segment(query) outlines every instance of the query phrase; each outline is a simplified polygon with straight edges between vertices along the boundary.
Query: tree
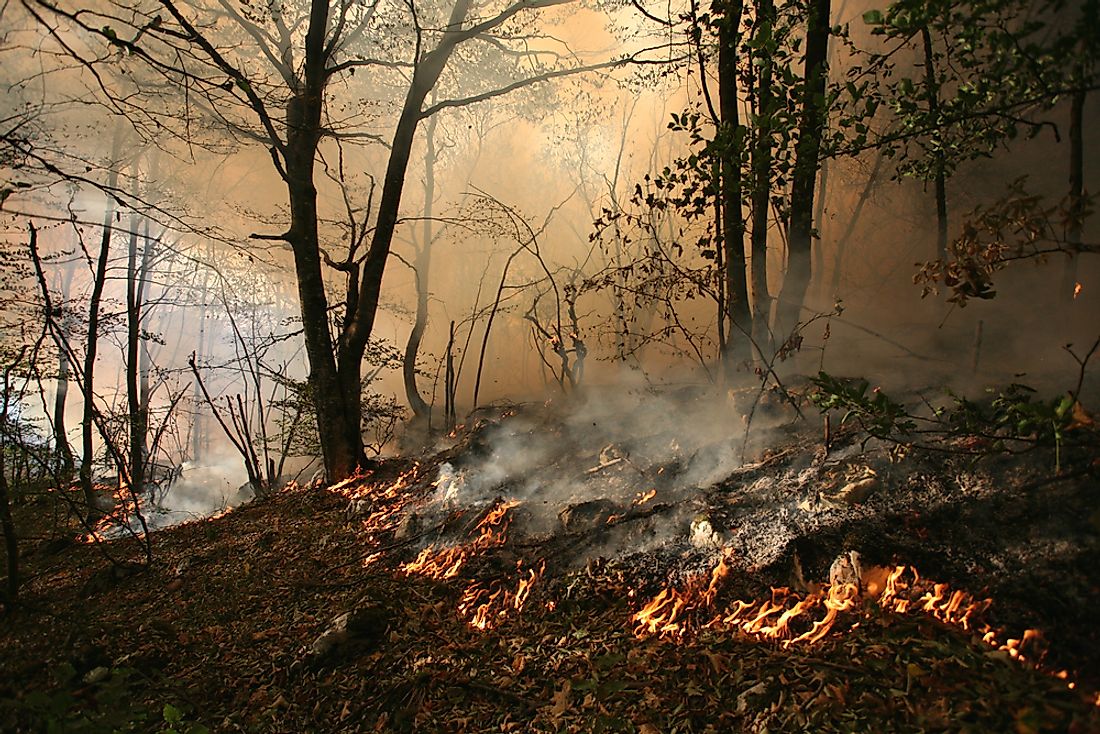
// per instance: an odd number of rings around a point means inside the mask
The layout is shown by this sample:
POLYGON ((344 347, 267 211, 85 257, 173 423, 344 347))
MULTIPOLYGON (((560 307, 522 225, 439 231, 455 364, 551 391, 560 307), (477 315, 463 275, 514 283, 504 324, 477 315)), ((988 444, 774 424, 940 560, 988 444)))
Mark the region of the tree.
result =
POLYGON ((814 196, 821 160, 821 148, 826 111, 826 63, 831 26, 831 0, 814 0, 808 11, 805 50, 805 69, 802 82, 801 113, 790 197, 788 256, 777 319, 778 331, 783 340, 795 330, 811 275, 811 246, 813 230, 814 196))
MULTIPOLYGON (((721 273, 726 322, 731 330, 729 335, 722 334, 724 357, 727 369, 733 364, 747 360, 750 354, 744 335, 752 332, 753 317, 750 313, 748 288, 746 278, 745 237, 746 229, 742 206, 742 154, 745 132, 740 120, 738 71, 741 21, 744 10, 744 0, 716 4, 718 35, 718 71, 721 126, 717 136, 722 153, 718 164, 720 181, 721 247, 722 258, 718 268, 721 273)), ((759 314, 767 300, 766 260, 757 263, 754 233, 753 307, 759 314)))
MULTIPOLYGON (((534 73, 494 88, 424 106, 459 45, 484 42, 521 55, 524 34, 516 30, 522 20, 570 0, 519 0, 492 14, 472 18, 470 0, 457 0, 436 31, 430 31, 425 7, 311 0, 300 18, 287 18, 293 7, 280 5, 240 10, 227 0, 188 11, 171 0, 163 0, 126 13, 96 13, 67 9, 44 0, 27 0, 26 6, 57 36, 56 24, 61 23, 127 55, 126 64, 140 63, 164 85, 188 92, 231 131, 261 141, 269 149, 274 168, 286 186, 290 224, 283 233, 254 235, 256 239, 286 241, 293 255, 323 459, 330 480, 342 479, 366 461, 358 425, 361 408, 361 364, 373 331, 383 278, 399 217, 405 177, 419 123, 444 110, 492 99, 533 83, 625 63, 627 59, 615 58, 590 64, 536 65, 534 73), (316 163, 323 140, 357 133, 341 129, 326 115, 333 80, 347 79, 359 69, 408 71, 410 75, 392 135, 371 239, 364 253, 351 248, 337 265, 349 282, 334 335, 331 331, 320 242, 316 163), (408 43, 378 44, 388 55, 375 58, 355 51, 356 44, 373 33, 384 34, 395 24, 411 36, 408 43), (248 50, 235 53, 207 22, 217 16, 234 23, 239 34, 248 39, 248 50), (255 125, 250 128, 233 114, 248 111, 255 125), (256 51, 267 64, 266 70, 256 71, 256 51)), ((67 48, 90 68, 101 62, 94 54, 67 48)), ((363 133, 364 138, 380 140, 378 135, 363 133)))
POLYGON ((1079 3, 1079 21, 1068 26, 1056 20, 1057 14, 1073 6, 1059 0, 997 0, 991 4, 960 0, 899 0, 882 11, 868 11, 863 18, 889 47, 867 55, 867 63, 853 66, 849 73, 852 103, 865 106, 856 146, 871 145, 898 159, 898 173, 933 182, 936 208, 936 258, 922 266, 915 279, 928 285, 942 279, 953 289, 956 302, 992 295, 990 275, 1009 259, 1034 258, 1058 249, 1069 254, 1061 291, 1069 297, 1074 291, 1072 268, 1076 252, 1082 251, 1079 226, 1085 215, 1083 190, 1081 120, 1085 95, 1100 84, 1096 74, 1097 43, 1094 28, 1100 19, 1095 1, 1079 3), (1032 138, 1049 129, 1057 142, 1062 138, 1051 116, 1064 98, 1069 98, 1069 191, 1064 212, 1068 232, 1064 241, 1039 221, 1058 207, 1047 207, 1042 215, 1036 199, 1022 194, 1020 182, 1011 184, 1008 196, 963 224, 961 235, 949 245, 947 182, 963 163, 992 156, 997 149, 1006 148, 1023 132, 1032 138), (1037 229, 1034 243, 1013 243, 998 219, 1012 209, 1037 229), (893 118, 881 135, 867 136, 867 123, 879 108, 892 110, 893 118), (923 68, 919 75, 905 74, 899 57, 904 49, 910 50, 923 68))

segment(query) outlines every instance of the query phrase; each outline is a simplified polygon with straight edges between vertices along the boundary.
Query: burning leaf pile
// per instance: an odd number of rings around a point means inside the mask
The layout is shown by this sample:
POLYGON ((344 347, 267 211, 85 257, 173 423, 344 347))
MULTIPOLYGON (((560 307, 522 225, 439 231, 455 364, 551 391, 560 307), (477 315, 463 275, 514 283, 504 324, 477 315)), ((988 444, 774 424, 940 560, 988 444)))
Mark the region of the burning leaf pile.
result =
POLYGON ((468 621, 470 625, 480 630, 487 630, 511 611, 518 612, 522 610, 536 583, 545 571, 545 562, 540 562, 537 567, 524 570, 522 561, 517 564, 518 581, 514 592, 505 587, 501 581, 487 586, 474 582, 464 591, 458 606, 458 614, 468 621))
POLYGON ((407 574, 417 574, 440 579, 447 579, 456 577, 469 558, 505 542, 510 521, 509 511, 520 503, 513 500, 497 503, 477 524, 477 536, 467 544, 438 549, 431 545, 423 549, 415 560, 403 565, 401 570, 407 574))
MULTIPOLYGON (((722 581, 730 571, 724 555, 704 582, 704 576, 695 577, 679 588, 667 587, 633 615, 634 631, 640 637, 655 635, 682 640, 685 635, 700 628, 736 631, 752 638, 781 641, 783 649, 802 643, 813 643, 823 640, 836 626, 843 612, 868 613, 867 602, 876 609, 901 614, 909 612, 927 613, 945 624, 979 635, 983 642, 1021 662, 1041 663, 1044 650, 1041 633, 1034 629, 1027 629, 1020 639, 1002 639, 1002 634, 979 617, 992 603, 991 599, 977 600, 961 590, 951 590, 947 584, 929 582, 922 579, 916 569, 902 565, 894 568, 872 567, 864 570, 858 584, 841 581, 824 584, 806 594, 796 594, 786 587, 773 588, 769 600, 755 602, 735 601, 719 609, 715 603, 722 581)), ((1060 679, 1068 678, 1068 670, 1054 673, 1060 679)))

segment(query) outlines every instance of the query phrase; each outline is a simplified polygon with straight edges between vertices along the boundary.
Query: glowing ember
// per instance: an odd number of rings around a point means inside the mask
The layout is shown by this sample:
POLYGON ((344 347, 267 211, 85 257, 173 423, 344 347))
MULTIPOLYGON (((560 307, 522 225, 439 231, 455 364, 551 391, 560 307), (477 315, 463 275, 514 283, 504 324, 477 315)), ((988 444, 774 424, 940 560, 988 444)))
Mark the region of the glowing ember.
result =
POLYGON ((1073 299, 1077 299, 1077 298, 1083 290, 1083 286, 1080 282, 1076 282, 1074 288, 1073 299))
POLYGON ((641 506, 654 498, 656 494, 656 489, 651 489, 644 493, 638 493, 633 502, 634 506, 641 506))

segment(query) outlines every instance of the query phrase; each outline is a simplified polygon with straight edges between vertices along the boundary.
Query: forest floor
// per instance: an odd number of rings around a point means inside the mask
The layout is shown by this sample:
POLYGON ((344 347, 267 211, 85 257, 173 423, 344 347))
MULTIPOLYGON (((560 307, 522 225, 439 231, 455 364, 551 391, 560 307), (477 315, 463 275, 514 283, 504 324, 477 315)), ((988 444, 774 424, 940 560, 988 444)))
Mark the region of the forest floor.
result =
MULTIPOLYGON (((876 512, 846 507, 778 543, 784 551, 737 565, 715 583, 713 551, 653 533, 700 513, 700 498, 677 492, 647 510, 638 500, 621 514, 575 520, 591 503, 565 503, 562 531, 514 513, 510 539, 499 481, 480 503, 441 503, 439 496, 461 469, 476 469, 477 431, 444 452, 421 461, 391 460, 364 477, 330 489, 290 487, 216 518, 154 532, 154 564, 140 569, 110 563, 97 545, 43 539, 25 543, 22 601, 0 621, 0 730, 16 732, 209 731, 274 732, 612 732, 847 731, 1099 732, 1100 710, 1095 601, 1100 601, 1096 539, 1097 468, 1089 456, 1054 476, 1041 456, 1024 472, 1018 457, 963 471, 938 456, 874 457, 852 440, 841 464, 822 462, 809 437, 792 435, 753 465, 708 488, 707 519, 738 553, 751 556, 746 517, 766 490, 788 494, 794 506, 806 507, 805 476, 850 478, 856 459, 902 496, 908 476, 923 487, 943 482, 921 516, 882 489, 864 502, 876 512), (858 543, 868 563, 905 562, 957 590, 963 603, 992 596, 963 621, 940 601, 923 612, 916 594, 933 588, 908 575, 914 603, 904 612, 884 598, 861 598, 837 612, 836 625, 817 642, 788 643, 813 629, 826 613, 821 578, 837 550, 858 543), (1018 577, 1002 548, 983 567, 964 546, 981 544, 1000 529, 1035 547, 1045 545, 1043 522, 1063 528, 1062 511, 1084 520, 1054 545, 1062 555, 1023 559, 1039 576, 1018 577), (758 599, 751 608, 774 628, 779 609, 814 596, 815 613, 769 640, 763 625, 720 621, 735 599, 758 599), (679 593, 680 606, 653 629, 635 620, 646 599, 679 593), (1020 650, 1007 642, 1025 625, 1043 630, 1046 642, 1020 650), (1011 468, 1013 495, 984 496, 971 485, 994 485, 1011 468), (616 528, 640 550, 608 552, 608 528, 616 528), (793 575, 790 591, 767 592, 793 575), (970 488, 953 500, 951 481, 970 488)), ((596 446, 580 481, 638 486, 627 459, 596 446)), ((41 503, 17 507, 25 532, 49 509, 41 503)), ((118 559, 140 560, 136 543, 124 539, 106 545, 118 559)), ((636 471, 662 477, 674 470, 664 463, 636 471)))

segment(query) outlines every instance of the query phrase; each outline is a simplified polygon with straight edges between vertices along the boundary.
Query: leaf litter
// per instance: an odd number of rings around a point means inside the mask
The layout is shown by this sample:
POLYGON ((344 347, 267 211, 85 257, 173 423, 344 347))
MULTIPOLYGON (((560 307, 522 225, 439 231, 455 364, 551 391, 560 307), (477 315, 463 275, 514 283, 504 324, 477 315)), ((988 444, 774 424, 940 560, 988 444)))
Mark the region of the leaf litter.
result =
MULTIPOLYGON (((812 549, 862 538, 865 554, 884 556, 888 550, 952 582, 973 572, 980 555, 989 567, 970 591, 991 592, 1004 620, 1046 624, 1054 665, 1025 665, 970 632, 925 614, 901 613, 868 602, 843 613, 837 632, 809 645, 790 645, 701 620, 687 634, 639 636, 631 617, 660 589, 705 570, 714 553, 687 545, 646 544, 646 534, 633 528, 700 511, 699 501, 673 496, 661 510, 661 484, 644 504, 621 503, 621 518, 598 507, 599 529, 578 516, 566 532, 512 509, 515 536, 507 542, 485 541, 486 515, 503 503, 487 486, 485 504, 438 506, 440 466, 463 458, 477 437, 474 433, 421 464, 395 459, 364 476, 330 489, 292 487, 219 518, 157 531, 155 566, 129 578, 114 578, 92 546, 74 546, 57 556, 33 547, 25 559, 32 576, 19 611, 0 622, 6 650, 0 670, 0 729, 29 732, 25 701, 66 688, 74 694, 70 710, 94 714, 100 685, 78 679, 98 669, 135 671, 126 694, 132 710, 158 710, 167 703, 215 732, 501 732, 949 731, 1100 732, 1096 702, 1097 662, 1088 651, 1075 655, 1071 637, 1093 613, 1080 609, 1098 597, 1090 576, 1057 589, 1054 603, 1027 598, 997 575, 996 563, 1010 568, 1031 560, 1016 543, 998 545, 985 555, 964 552, 959 529, 940 515, 980 501, 1002 517, 1027 512, 989 490, 1005 467, 960 470, 913 457, 909 466, 875 465, 876 482, 925 482, 920 506, 903 497, 873 519, 859 506, 834 507, 830 520, 808 529, 793 521, 754 556, 748 527, 770 492, 787 493, 792 505, 825 502, 812 484, 842 486, 867 479, 868 456, 851 452, 807 475, 812 446, 799 440, 699 492, 720 497, 705 506, 725 544, 754 562, 733 569, 714 603, 765 598, 799 555, 799 573, 819 578, 830 553, 812 549), (406 568, 435 541, 436 549, 475 546, 459 572, 440 579, 406 568), (637 540, 640 551, 604 555, 610 541, 637 540), (1079 684, 1072 690, 1052 672, 1067 663, 1079 684), (880 531, 879 515, 892 521, 875 545, 861 536, 880 531), (77 682, 57 680, 58 666, 72 666, 77 682), (404 520, 414 511, 422 515, 417 529, 404 520), (734 502, 727 496, 733 483, 743 489, 734 502), (332 645, 317 645, 330 632, 332 645)), ((602 451, 586 481, 620 484, 634 503, 647 493, 636 477, 658 471, 602 451)), ((1027 583, 1038 583, 1046 572, 1080 573, 1056 553, 1027 583)), ((165 723, 148 719, 122 731, 160 731, 165 723)), ((1031 497, 1047 488, 1021 489, 1031 497)))

